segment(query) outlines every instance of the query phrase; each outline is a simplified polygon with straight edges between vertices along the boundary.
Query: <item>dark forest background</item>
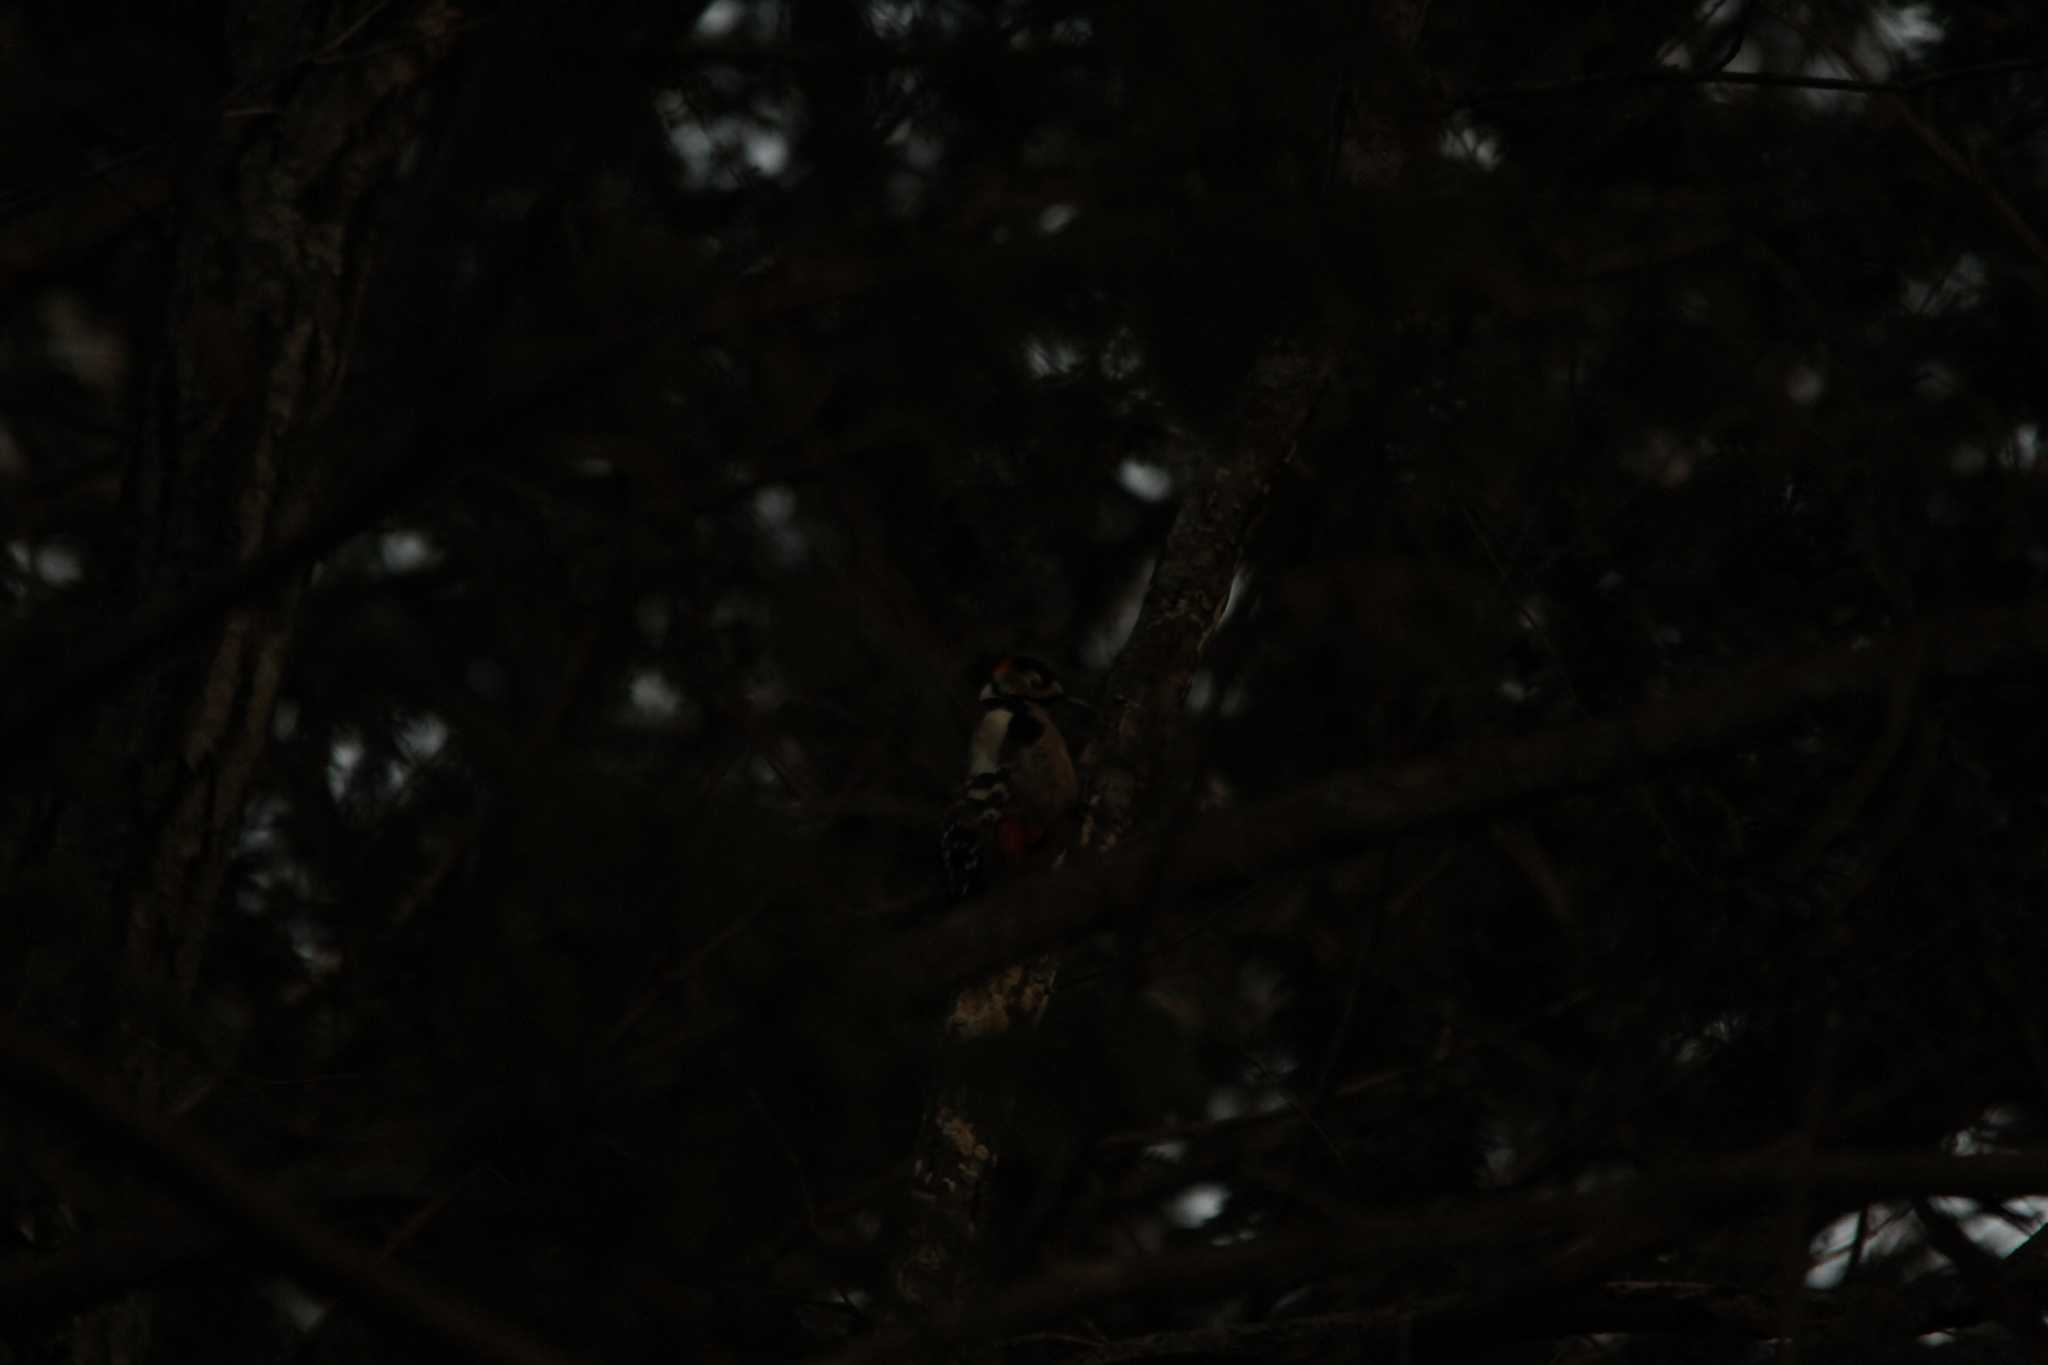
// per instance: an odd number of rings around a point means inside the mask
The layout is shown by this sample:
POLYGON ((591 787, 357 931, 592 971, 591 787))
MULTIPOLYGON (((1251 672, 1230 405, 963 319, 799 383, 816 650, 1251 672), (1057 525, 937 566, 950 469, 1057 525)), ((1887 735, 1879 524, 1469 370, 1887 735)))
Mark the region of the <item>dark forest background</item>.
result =
POLYGON ((713 4, 231 0, 0 10, 0 1360, 19 1362, 522 1360, 2021 1361, 2048 1350, 2048 1242, 2030 1244, 2048 1188, 2048 750, 2043 328, 2048 276, 2048 13, 2030 1, 1242 0, 714 0, 713 4), (1127 834, 965 907, 942 896, 936 842, 990 659, 1024 649, 1097 705, 1070 738, 1130 781, 1127 834), (971 1273, 949 1302, 903 1302, 911 1158, 941 1073, 997 1094, 971 1273), (959 1055, 941 1027, 956 989, 1047 952, 1058 981, 1042 1020, 959 1055))

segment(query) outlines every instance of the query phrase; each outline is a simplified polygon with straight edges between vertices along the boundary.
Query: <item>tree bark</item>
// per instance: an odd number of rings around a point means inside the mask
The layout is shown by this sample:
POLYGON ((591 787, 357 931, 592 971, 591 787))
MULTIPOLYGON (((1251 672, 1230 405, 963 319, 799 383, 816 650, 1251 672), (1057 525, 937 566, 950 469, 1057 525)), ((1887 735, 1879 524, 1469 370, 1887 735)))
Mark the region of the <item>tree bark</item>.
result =
MULTIPOLYGON (((1185 699, 1207 644, 1228 605, 1246 541, 1266 503, 1277 471, 1291 457, 1342 344, 1305 335, 1281 337, 1264 347, 1248 379, 1230 452, 1177 511, 1130 638, 1111 671, 1100 732, 1080 764, 1085 803, 1079 848, 1098 854, 1114 852, 1138 823, 1158 785, 1162 757, 1185 720, 1185 699)), ((974 1293, 988 1182, 1000 1156, 1002 1128, 1013 1103, 1006 1085, 972 1084, 956 1076, 943 1080, 921 1128, 913 1160, 909 1251, 898 1264, 896 1290, 921 1312, 953 1312, 974 1293)), ((962 988, 948 1018, 946 1071, 955 1071, 960 1047, 1035 1028, 1051 999, 1058 975, 1058 955, 1043 953, 962 988)), ((1397 184, 1407 165, 1416 130, 1347 92, 1335 159, 1340 179, 1352 190, 1387 190, 1397 184)), ((1428 0, 1381 0, 1368 17, 1383 72, 1361 73, 1373 79, 1392 71, 1405 89, 1417 83, 1411 56, 1426 17, 1428 0)))
MULTIPOLYGON (((136 391, 138 440, 124 470, 125 560, 93 566, 102 598, 147 615, 248 564, 302 525, 317 505, 329 471, 313 466, 299 437, 325 417, 347 379, 356 327, 380 256, 382 223, 421 130, 430 82, 458 33, 453 9, 431 0, 366 32, 350 33, 340 8, 302 0, 232 6, 222 44, 229 66, 214 144, 181 181, 162 332, 142 344, 136 391)), ((175 1107, 179 1071, 142 1000, 175 1011, 192 995, 248 798, 262 763, 293 631, 301 577, 263 597, 234 607, 167 645, 92 713, 16 765, 46 780, 20 784, 0 815, 0 856, 43 913, 83 916, 114 960, 72 963, 68 980, 30 999, 23 1016, 85 1043, 144 1109, 175 1107)), ((39 1343, 35 1358, 128 1363, 150 1356, 150 1312, 146 1300, 134 1299, 78 1317, 66 1341, 39 1343)), ((13 1213, 42 1229, 81 1192, 43 1190, 13 1213)))
MULTIPOLYGON (((1790 1158, 1781 1144, 1659 1174, 1610 1191, 1489 1193, 1402 1215, 1347 1215, 1335 1208, 1322 1224, 1247 1241, 1072 1263, 936 1318, 923 1335, 899 1331, 864 1338, 832 1358, 829 1365, 866 1365, 908 1357, 939 1342, 995 1337, 1138 1297, 1170 1301, 1207 1293, 1243 1292, 1251 1284, 1297 1284, 1331 1274, 1377 1271, 1456 1256, 1466 1264, 1498 1267, 1497 1292, 1345 1317, 1418 1348, 1472 1350, 1512 1341, 1606 1331, 1668 1331, 1702 1335, 1775 1336, 1783 1304, 1771 1296, 1729 1287, 1601 1280, 1611 1267, 1733 1217, 1766 1212, 1811 1192, 1840 1204, 1940 1192, 1992 1201, 2040 1188, 2048 1163, 2039 1153, 1962 1156, 1913 1151, 1790 1158)), ((1933 1309, 1922 1331, 1982 1318, 1988 1305, 1933 1309)), ((1154 1339, 1178 1353, 1202 1338, 1170 1333, 1154 1339)), ((1816 1312, 1826 1326, 1842 1319, 1832 1303, 1816 1312)), ((1313 1326, 1273 1324, 1280 1336, 1313 1326)))
POLYGON ((1761 660, 1722 678, 1618 712, 1554 729, 1479 743, 1455 752, 1333 775, 1248 805, 1199 815, 1174 840, 1168 857, 1154 840, 1133 840, 1123 849, 1066 872, 1005 885, 959 912, 892 943, 857 968, 864 980, 893 980, 909 987, 969 979, 999 963, 1043 952, 1151 894, 1181 895, 1330 850, 1348 848, 1404 830, 1498 812, 1529 800, 1596 786, 1736 742, 1819 701, 1886 693, 1916 669, 1950 679, 2028 664, 2048 654, 2048 598, 2009 608, 1982 608, 1929 619, 1884 639, 1761 660))
MULTIPOLYGON (((1102 735, 1083 760, 1083 787, 1090 791, 1080 841, 1082 849, 1109 850, 1121 840, 1158 775, 1157 757, 1185 720, 1185 696, 1204 649, 1229 600, 1245 539, 1263 507, 1277 467, 1290 455, 1328 368, 1327 352, 1310 353, 1276 346, 1252 376, 1233 451, 1180 506, 1132 633, 1110 676, 1102 735)), ((974 1293, 990 1181, 1014 1095, 1005 1080, 968 1075, 962 1050, 1035 1028, 1051 998, 1059 968, 1055 954, 1010 964, 961 990, 950 1012, 937 1094, 921 1127, 912 1167, 909 1247, 898 1265, 895 1289, 907 1302, 925 1311, 944 1311, 974 1293)))

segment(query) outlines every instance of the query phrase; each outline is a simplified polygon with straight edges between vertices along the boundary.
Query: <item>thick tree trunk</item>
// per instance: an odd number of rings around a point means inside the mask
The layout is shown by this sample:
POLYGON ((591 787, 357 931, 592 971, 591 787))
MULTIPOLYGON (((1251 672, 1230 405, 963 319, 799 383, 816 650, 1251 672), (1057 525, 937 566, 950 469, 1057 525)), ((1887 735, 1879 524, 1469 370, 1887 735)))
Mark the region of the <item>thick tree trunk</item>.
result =
MULTIPOLYGON (((1267 344, 1248 378, 1230 450, 1177 512, 1134 629, 1108 681, 1100 734, 1081 764, 1087 806, 1079 843, 1088 853, 1109 853, 1143 823, 1148 801, 1156 806, 1161 755, 1184 723, 1187 689, 1226 607, 1247 538, 1265 507, 1275 474, 1292 454, 1342 347, 1335 339, 1292 336, 1267 344)), ((908 1248, 897 1264, 896 1289, 915 1309, 942 1317, 957 1313, 977 1293, 990 1180, 998 1163, 1012 1095, 1002 1080, 969 1081, 959 1068, 960 1050, 1034 1028, 1054 996, 1059 957, 1046 953, 964 987, 956 997, 947 1025, 947 1053, 933 1103, 923 1119, 913 1159, 908 1248)), ((1348 91, 1336 161, 1348 189, 1386 190, 1398 183, 1417 130, 1348 91)), ((1382 69, 1362 74, 1370 88, 1414 89, 1421 82, 1410 58, 1427 14, 1428 0, 1381 0, 1370 16, 1382 69)))
MULTIPOLYGON (((1184 721, 1187 687, 1230 594, 1243 544, 1263 507, 1275 473, 1292 451, 1328 368, 1327 352, 1275 348, 1252 377, 1234 448, 1178 511, 1132 636, 1110 677, 1101 737, 1083 762, 1091 794, 1081 840, 1084 849, 1112 850, 1137 818, 1139 797, 1155 784, 1158 755, 1184 721)), ((961 990, 949 1016, 942 1077, 920 1131, 912 1168, 909 1248, 895 1276, 897 1293, 922 1310, 943 1313, 958 1308, 976 1289, 989 1181, 997 1164, 1012 1094, 1003 1079, 970 1076, 961 1051, 1035 1027, 1051 999, 1058 973, 1058 957, 1045 955, 1004 969, 961 990)))
MULTIPOLYGON (((362 33, 347 32, 348 8, 301 0, 232 6, 223 42, 232 66, 211 152, 195 161, 176 198, 175 250, 162 333, 139 344, 137 442, 124 474, 127 561, 95 566, 108 602, 128 602, 146 614, 221 579, 291 534, 314 507, 329 471, 310 466, 302 436, 327 413, 347 377, 355 327, 380 254, 380 225, 420 132, 428 83, 457 34, 452 10, 431 0, 362 33)), ((40 895, 42 913, 88 917, 109 960, 74 963, 58 988, 30 994, 25 1018, 90 1047, 144 1107, 176 1107, 180 1070, 153 1021, 191 997, 248 798, 268 742, 300 592, 291 584, 185 634, 25 766, 46 779, 36 791, 17 781, 0 819, 0 849, 11 881, 40 895)), ((80 1316, 63 1342, 41 1342, 40 1358, 119 1362, 149 1358, 149 1306, 134 1300, 80 1316)), ((49 1239, 74 1219, 93 1235, 90 1193, 31 1178, 12 1212, 49 1239)))
MULTIPOLYGON (((147 437, 128 475, 139 552, 134 568, 142 600, 155 607, 249 561, 302 526, 329 472, 294 458, 295 438, 325 417, 346 379, 354 333, 379 252, 378 227, 402 159, 419 137, 423 83, 448 44, 453 16, 432 4, 374 54, 356 59, 323 35, 342 21, 323 4, 251 5, 238 62, 239 89, 273 94, 225 109, 219 153, 186 202, 164 353, 153 379, 147 437)), ((236 609, 163 659, 146 688, 153 700, 114 722, 144 770, 122 904, 127 965, 143 979, 190 992, 250 781, 265 746, 298 594, 294 584, 264 603, 236 609)))

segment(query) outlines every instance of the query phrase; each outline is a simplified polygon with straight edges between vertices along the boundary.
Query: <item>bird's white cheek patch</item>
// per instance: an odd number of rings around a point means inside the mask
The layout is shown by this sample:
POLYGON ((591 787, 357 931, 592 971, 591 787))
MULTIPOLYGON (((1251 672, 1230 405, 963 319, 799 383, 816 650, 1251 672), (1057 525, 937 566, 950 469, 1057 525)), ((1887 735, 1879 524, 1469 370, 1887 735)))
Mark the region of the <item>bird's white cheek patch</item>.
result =
POLYGON ((998 771, 1001 765, 1001 749, 1009 722, 1008 712, 995 708, 984 714, 976 729, 970 750, 969 775, 998 771))

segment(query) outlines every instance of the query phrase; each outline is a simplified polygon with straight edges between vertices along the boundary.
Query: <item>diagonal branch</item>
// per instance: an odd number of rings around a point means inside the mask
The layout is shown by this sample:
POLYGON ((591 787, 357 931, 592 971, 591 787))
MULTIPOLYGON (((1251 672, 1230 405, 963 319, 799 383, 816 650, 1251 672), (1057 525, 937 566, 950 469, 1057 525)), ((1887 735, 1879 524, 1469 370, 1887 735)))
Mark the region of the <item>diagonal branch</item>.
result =
POLYGON ((1993 61, 1946 69, 1894 80, 1880 80, 1863 73, 1855 77, 1831 77, 1755 71, 1694 70, 1672 67, 1613 72, 1470 93, 1451 100, 1451 108, 1470 108, 1543 97, 1592 93, 1618 86, 1639 85, 1695 86, 1734 86, 1899 96, 1942 85, 2048 68, 2048 58, 2028 57, 1993 61))
MULTIPOLYGON (((1503 1300, 1459 1299, 1436 1305, 1378 1309, 1216 1326, 1109 1341, 1072 1359, 1066 1365, 1112 1365, 1126 1361, 1238 1358, 1250 1360, 1354 1355, 1370 1341, 1388 1352, 1441 1353, 1483 1351, 1514 1343, 1599 1333, 1660 1333, 1722 1341, 1772 1339, 1781 1309, 1771 1296, 1731 1285, 1677 1281, 1613 1281, 1569 1294, 1503 1300)), ((1810 1290, 1801 1296, 1810 1313, 1825 1325, 1850 1324, 1855 1318, 1836 1294, 1810 1290)), ((1975 1319, 1968 1313, 1922 1311, 1915 1325, 1924 1332, 1954 1327, 1975 1319)))
POLYGON ((969 978, 1045 951, 1154 893, 1181 894, 1236 879, 1331 848, 1353 846, 1404 829, 1497 811, 1518 802, 1591 787, 1736 741, 1815 702, 1884 691, 1904 672, 1919 667, 1944 676, 1972 676, 2012 662, 2048 654, 2048 598, 2017 607, 1976 609, 1933 618, 1880 641, 1764 660, 1713 682, 1576 725, 1474 745, 1455 753, 1345 773, 1236 809, 1202 815, 1189 823, 1163 858, 1156 839, 1143 839, 1075 867, 1014 884, 878 951, 860 970, 894 979, 911 992, 969 978))
MULTIPOLYGON (((365 1312, 420 1335, 463 1358, 517 1365, 576 1365, 574 1359, 485 1310, 433 1288, 301 1214, 280 1195, 242 1174, 218 1151, 180 1123, 141 1110, 109 1093, 83 1061, 0 1021, 0 1087, 32 1100, 71 1124, 114 1142, 146 1169, 249 1242, 272 1253, 310 1281, 352 1297, 365 1312)), ((33 1294, 44 1287, 33 1283, 10 1286, 33 1294)))
MULTIPOLYGON (((1082 763, 1082 779, 1091 793, 1080 841, 1084 848, 1114 850, 1136 819, 1140 800, 1154 792, 1160 754, 1185 718, 1188 685, 1228 601, 1245 539, 1264 507, 1276 470, 1290 456, 1330 363, 1330 352, 1275 347, 1252 375, 1233 452, 1179 508, 1132 635, 1109 678, 1103 730, 1082 763)), ((999 1159, 1013 1092, 1007 1078, 976 1079, 964 1064, 966 1049, 994 1038, 1024 1033, 1036 1026, 1050 1000, 1060 964, 1046 952, 1025 960, 991 960, 995 974, 972 979, 954 998, 937 1092, 921 1124, 912 1164, 909 1242, 894 1271, 895 1292, 922 1311, 945 1315, 972 1294, 988 1210, 986 1192, 999 1159)))
MULTIPOLYGON (((1401 1328, 1390 1347, 1426 1323, 1464 1347, 1479 1344, 1458 1334, 1514 1305, 1514 1312, 1542 1313, 1576 1302, 1585 1314, 1579 1327, 1555 1318, 1539 1336, 1603 1330, 1651 1330, 1658 1317, 1677 1330, 1774 1336, 1778 1304, 1767 1296, 1728 1292, 1715 1303, 1650 1305, 1642 1294, 1587 1287, 1618 1263, 1728 1217, 1775 1208, 1807 1191, 1834 1206, 1912 1195, 1950 1194, 2003 1199, 2048 1189, 2048 1153, 2033 1151, 1962 1157, 1920 1152, 1863 1153, 1807 1159, 1781 1145, 1702 1165, 1680 1167, 1613 1191, 1568 1195, 1553 1191, 1472 1197, 1414 1214, 1350 1216, 1252 1241, 1074 1263, 934 1321, 931 1331, 944 1340, 996 1334, 1137 1297, 1173 1298, 1208 1292, 1243 1292, 1248 1284, 1297 1284, 1329 1274, 1413 1264, 1456 1254, 1470 1264, 1514 1265, 1513 1287, 1485 1304, 1455 1299, 1404 1310, 1385 1322, 1401 1328)), ((900 1330, 863 1340, 833 1359, 830 1365, 864 1365, 908 1356, 930 1341, 900 1330)))
POLYGON ((1328 350, 1275 346, 1262 358, 1252 377, 1241 419, 1238 448, 1178 510, 1130 639, 1118 657, 1107 686, 1102 729, 1082 761, 1084 786, 1090 793, 1082 845, 1105 852, 1115 849, 1134 825, 1138 799, 1150 792, 1172 733, 1185 723, 1187 693, 1205 648, 1229 602, 1244 543, 1263 508, 1278 468, 1291 456, 1334 358, 1328 350))

